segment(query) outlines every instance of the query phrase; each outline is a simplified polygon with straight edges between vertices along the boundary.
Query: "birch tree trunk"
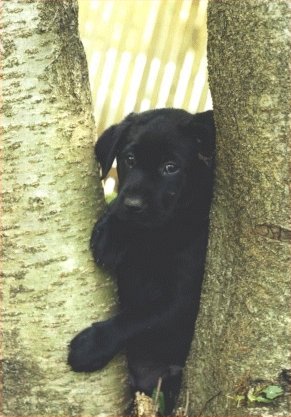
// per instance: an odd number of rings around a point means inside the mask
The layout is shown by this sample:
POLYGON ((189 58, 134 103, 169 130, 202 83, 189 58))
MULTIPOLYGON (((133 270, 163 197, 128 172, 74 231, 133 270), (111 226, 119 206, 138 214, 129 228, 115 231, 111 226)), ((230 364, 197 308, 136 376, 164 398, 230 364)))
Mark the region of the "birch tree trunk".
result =
POLYGON ((288 368, 290 378, 290 236, 289 164, 290 150, 290 25, 291 17, 289 1, 249 0, 237 1, 225 0, 221 1, 210 1, 208 13, 208 50, 209 74, 218 134, 217 143, 217 161, 215 193, 211 216, 211 226, 207 265, 200 312, 184 382, 183 394, 179 405, 184 405, 188 394, 189 402, 188 415, 219 416, 291 416, 288 404, 288 368))
POLYGON ((97 215, 97 207, 103 208, 103 197, 100 184, 96 180, 96 167, 93 160, 94 127, 85 54, 78 35, 77 4, 75 0, 50 1, 38 0, 4 0, 3 5, 3 31, 4 75, 3 90, 4 156, 5 160, 2 184, 3 207, 2 218, 2 240, 4 251, 2 258, 3 324, 3 393, 1 414, 26 416, 121 415, 127 406, 127 387, 124 362, 119 356, 104 371, 91 374, 75 374, 66 364, 68 343, 76 333, 94 321, 106 318, 113 313, 115 302, 115 290, 110 279, 95 270, 89 249, 90 232, 97 215))

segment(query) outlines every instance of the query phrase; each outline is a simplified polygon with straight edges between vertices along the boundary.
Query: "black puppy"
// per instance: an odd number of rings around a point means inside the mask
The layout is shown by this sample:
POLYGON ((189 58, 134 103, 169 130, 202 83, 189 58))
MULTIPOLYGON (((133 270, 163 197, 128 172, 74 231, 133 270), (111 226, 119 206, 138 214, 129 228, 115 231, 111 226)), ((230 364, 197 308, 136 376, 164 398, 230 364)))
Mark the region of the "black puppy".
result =
POLYGON ((212 193, 213 173, 212 159, 214 151, 215 131, 212 111, 192 115, 183 110, 173 109, 157 109, 138 114, 131 114, 122 122, 107 129, 97 142, 95 151, 102 168, 102 178, 106 176, 116 156, 119 181, 119 192, 117 197, 94 227, 91 240, 91 246, 96 263, 112 271, 117 278, 120 303, 120 314, 106 321, 95 323, 77 335, 70 344, 69 363, 74 370, 89 372, 103 368, 119 350, 126 349, 133 393, 139 390, 151 395, 160 377, 162 378, 162 391, 165 396, 167 415, 172 411, 180 385, 181 373, 189 349, 198 310, 201 284, 203 276, 208 234, 208 217, 212 193))

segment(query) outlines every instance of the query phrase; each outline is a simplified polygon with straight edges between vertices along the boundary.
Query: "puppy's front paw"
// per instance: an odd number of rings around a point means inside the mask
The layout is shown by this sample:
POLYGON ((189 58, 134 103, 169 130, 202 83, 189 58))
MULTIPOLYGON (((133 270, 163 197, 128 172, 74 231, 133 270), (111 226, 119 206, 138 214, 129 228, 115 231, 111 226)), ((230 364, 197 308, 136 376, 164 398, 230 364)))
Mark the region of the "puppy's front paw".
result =
POLYGON ((94 259, 97 265, 102 266, 108 266, 108 263, 110 263, 110 233, 109 227, 106 227, 106 223, 104 221, 100 221, 95 224, 92 234, 90 245, 93 253, 94 259))
POLYGON ((106 215, 98 222, 95 225, 92 233, 90 245, 94 258, 96 264, 100 266, 104 267, 109 270, 115 271, 120 262, 123 258, 125 253, 124 232, 123 227, 119 224, 120 222, 112 216, 106 215))
POLYGON ((69 346, 68 364, 70 365, 75 372, 91 372, 102 369, 112 358, 118 350, 118 347, 111 330, 111 325, 107 322, 94 323, 91 327, 85 329, 73 338, 69 346))

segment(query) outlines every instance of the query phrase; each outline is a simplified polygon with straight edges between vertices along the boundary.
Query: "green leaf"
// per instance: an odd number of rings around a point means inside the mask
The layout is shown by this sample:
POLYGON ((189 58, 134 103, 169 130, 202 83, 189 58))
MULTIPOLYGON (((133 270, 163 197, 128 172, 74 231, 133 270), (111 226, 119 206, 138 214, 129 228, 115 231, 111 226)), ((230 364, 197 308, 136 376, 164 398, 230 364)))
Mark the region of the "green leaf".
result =
POLYGON ((280 386, 276 385, 269 385, 263 389, 255 391, 254 387, 250 389, 247 395, 248 400, 251 402, 269 403, 273 401, 275 399, 280 396, 284 393, 283 389, 280 386))
POLYGON ((261 393, 264 393, 267 399, 272 400, 282 395, 283 395, 284 391, 283 390, 279 385, 269 385, 269 386, 262 390, 261 393))
POLYGON ((266 398, 261 396, 257 396, 256 398, 255 396, 255 400, 256 402, 265 403, 269 403, 273 400, 270 399, 268 399, 266 398))

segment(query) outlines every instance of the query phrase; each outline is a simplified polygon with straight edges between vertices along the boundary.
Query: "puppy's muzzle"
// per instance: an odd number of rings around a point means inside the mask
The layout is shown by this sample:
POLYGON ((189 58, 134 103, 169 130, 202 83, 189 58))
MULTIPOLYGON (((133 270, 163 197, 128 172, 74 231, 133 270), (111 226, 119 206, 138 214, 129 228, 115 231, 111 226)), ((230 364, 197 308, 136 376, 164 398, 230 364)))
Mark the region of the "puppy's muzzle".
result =
POLYGON ((143 212, 146 210, 147 206, 144 201, 141 197, 125 197, 123 203, 123 205, 127 212, 138 214, 143 212))

